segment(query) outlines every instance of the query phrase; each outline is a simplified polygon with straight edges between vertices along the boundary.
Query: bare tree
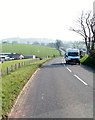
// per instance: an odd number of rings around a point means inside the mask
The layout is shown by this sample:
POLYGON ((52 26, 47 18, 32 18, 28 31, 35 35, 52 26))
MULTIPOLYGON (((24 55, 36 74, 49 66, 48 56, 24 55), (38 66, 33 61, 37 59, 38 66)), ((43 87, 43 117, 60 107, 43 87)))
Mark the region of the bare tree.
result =
POLYGON ((84 13, 83 10, 81 16, 77 22, 80 26, 80 28, 76 29, 71 27, 70 30, 75 32, 81 35, 84 39, 87 50, 87 53, 89 53, 91 49, 94 49, 94 45, 95 41, 93 41, 92 37, 93 39, 93 33, 94 35, 92 28, 93 27, 92 24, 92 20, 91 11, 89 12, 84 13))
POLYGON ((61 47, 63 46, 63 42, 60 40, 56 40, 55 46, 58 51, 59 51, 61 57, 61 53, 60 48, 61 47))
POLYGON ((72 47, 75 48, 79 49, 80 48, 84 48, 85 46, 83 45, 85 45, 84 41, 75 41, 73 42, 72 43, 72 47))
POLYGON ((92 43, 92 48, 90 49, 94 50, 95 48, 94 43, 95 45, 95 29, 94 31, 95 23, 95 16, 93 16, 93 18, 91 20, 91 25, 90 23, 92 34, 93 32, 92 43))

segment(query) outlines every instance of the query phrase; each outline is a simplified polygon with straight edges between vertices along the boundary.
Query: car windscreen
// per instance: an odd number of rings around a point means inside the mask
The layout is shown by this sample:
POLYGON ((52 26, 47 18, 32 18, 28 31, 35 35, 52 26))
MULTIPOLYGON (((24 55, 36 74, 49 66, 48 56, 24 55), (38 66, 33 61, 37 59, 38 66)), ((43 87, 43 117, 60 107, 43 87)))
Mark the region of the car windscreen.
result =
POLYGON ((68 56, 78 56, 79 55, 78 52, 70 52, 69 51, 68 56))

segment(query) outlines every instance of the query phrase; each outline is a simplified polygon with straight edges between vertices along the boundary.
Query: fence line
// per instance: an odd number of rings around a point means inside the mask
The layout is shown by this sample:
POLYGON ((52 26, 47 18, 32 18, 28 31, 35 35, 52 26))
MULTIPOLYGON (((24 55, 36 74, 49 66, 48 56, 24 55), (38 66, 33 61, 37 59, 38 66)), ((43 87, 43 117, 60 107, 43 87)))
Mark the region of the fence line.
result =
POLYGON ((12 72, 24 66, 26 66, 30 64, 39 60, 39 58, 36 58, 36 59, 24 61, 22 61, 18 63, 12 64, 14 65, 9 66, 4 69, 1 68, 0 72, 0 76, 7 75, 12 72))

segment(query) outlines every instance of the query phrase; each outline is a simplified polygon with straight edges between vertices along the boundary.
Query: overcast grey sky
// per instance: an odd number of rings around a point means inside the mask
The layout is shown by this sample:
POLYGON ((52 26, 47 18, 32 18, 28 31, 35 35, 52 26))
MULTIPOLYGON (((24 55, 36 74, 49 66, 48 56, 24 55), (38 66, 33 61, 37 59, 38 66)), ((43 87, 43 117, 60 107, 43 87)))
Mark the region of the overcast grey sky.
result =
POLYGON ((29 38, 49 38, 53 39, 70 40, 79 40, 83 38, 79 36, 79 35, 73 32, 69 31, 70 26, 74 26, 75 22, 81 13, 83 9, 85 11, 93 10, 93 1, 95 0, 0 0, 0 40, 6 38, 14 37, 29 38))

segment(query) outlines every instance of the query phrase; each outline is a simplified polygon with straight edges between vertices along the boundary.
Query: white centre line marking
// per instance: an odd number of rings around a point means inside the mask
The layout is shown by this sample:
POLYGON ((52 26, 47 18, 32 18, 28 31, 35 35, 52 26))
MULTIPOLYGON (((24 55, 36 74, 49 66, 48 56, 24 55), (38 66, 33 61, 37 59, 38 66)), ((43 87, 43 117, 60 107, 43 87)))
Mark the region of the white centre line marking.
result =
POLYGON ((44 98, 42 95, 41 99, 43 100, 44 98))
POLYGON ((76 75, 74 75, 77 79, 81 81, 83 84, 88 85, 88 84, 81 79, 81 78, 76 75))
POLYGON ((73 72, 67 67, 66 67, 69 72, 73 72))
POLYGON ((41 99, 43 100, 44 99, 44 95, 43 93, 41 99))

